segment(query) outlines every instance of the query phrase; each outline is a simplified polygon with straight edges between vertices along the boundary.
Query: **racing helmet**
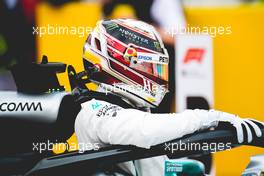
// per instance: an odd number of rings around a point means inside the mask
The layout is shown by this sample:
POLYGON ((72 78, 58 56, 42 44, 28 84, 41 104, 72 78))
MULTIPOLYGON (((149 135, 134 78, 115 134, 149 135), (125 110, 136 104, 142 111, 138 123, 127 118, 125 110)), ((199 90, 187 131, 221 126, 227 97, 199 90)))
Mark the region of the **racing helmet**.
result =
POLYGON ((115 19, 111 20, 105 20, 99 21, 93 31, 89 35, 85 43, 83 50, 83 58, 85 70, 93 66, 97 66, 100 71, 95 73, 90 76, 91 80, 99 85, 97 91, 115 94, 127 99, 139 107, 147 107, 154 108, 158 106, 167 92, 168 92, 168 66, 169 58, 168 53, 159 35, 154 27, 144 22, 132 19, 115 19))

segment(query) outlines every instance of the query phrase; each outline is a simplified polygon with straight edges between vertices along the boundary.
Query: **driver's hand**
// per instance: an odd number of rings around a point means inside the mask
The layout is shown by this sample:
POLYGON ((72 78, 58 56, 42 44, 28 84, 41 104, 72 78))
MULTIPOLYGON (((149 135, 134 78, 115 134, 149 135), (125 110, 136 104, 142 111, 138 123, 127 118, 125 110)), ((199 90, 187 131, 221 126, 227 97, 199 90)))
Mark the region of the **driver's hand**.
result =
POLYGON ((252 142, 254 136, 260 137, 262 136, 262 132, 261 129, 264 128, 264 123, 253 119, 244 119, 239 117, 235 115, 224 112, 212 110, 210 110, 209 113, 214 113, 215 120, 219 122, 227 122, 229 123, 236 129, 237 137, 238 142, 241 143, 245 142, 250 143, 252 142), (216 113, 219 115, 215 116, 215 114, 216 113))

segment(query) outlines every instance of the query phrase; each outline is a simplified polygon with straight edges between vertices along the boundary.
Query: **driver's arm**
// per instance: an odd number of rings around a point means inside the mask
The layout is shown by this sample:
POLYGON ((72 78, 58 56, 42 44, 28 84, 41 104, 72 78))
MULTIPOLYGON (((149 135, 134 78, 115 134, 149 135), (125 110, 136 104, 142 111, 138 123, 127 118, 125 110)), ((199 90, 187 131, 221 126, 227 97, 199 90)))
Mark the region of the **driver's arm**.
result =
POLYGON ((237 130, 238 138, 239 143, 244 141, 242 125, 245 125, 246 132, 248 133, 248 142, 252 142, 252 134, 251 130, 254 130, 257 136, 261 136, 261 131, 254 121, 248 120, 244 120, 234 115, 218 111, 210 110, 211 111, 201 110, 187 110, 181 113, 163 114, 153 114, 133 109, 124 109, 114 105, 102 101, 92 100, 82 108, 75 122, 75 128, 78 140, 85 142, 92 141, 100 142, 104 144, 110 144, 133 145, 140 147, 147 148, 151 147, 151 146, 179 138, 187 134, 190 134, 198 130, 204 129, 217 126, 218 122, 228 122, 234 126, 237 130), (100 106, 96 109, 93 109, 96 105, 100 106))

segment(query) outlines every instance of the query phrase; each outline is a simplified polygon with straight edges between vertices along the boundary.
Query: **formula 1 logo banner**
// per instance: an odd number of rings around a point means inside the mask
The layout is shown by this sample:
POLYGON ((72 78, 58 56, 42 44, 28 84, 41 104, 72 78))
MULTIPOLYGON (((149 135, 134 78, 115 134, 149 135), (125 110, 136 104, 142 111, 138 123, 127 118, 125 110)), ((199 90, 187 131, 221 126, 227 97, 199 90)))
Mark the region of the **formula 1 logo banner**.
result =
POLYGON ((197 61, 195 62, 201 63, 204 58, 205 48, 188 48, 188 50, 186 52, 184 59, 184 63, 187 64, 192 61, 197 61))
POLYGON ((186 109, 190 108, 200 108, 207 109, 213 107, 213 73, 212 42, 212 38, 208 35, 189 35, 180 35, 176 36, 176 70, 175 74, 176 82, 176 109, 178 113, 186 109), (201 104, 205 104, 206 101, 207 106, 201 106, 201 104), (198 105, 195 107, 195 103, 198 105))

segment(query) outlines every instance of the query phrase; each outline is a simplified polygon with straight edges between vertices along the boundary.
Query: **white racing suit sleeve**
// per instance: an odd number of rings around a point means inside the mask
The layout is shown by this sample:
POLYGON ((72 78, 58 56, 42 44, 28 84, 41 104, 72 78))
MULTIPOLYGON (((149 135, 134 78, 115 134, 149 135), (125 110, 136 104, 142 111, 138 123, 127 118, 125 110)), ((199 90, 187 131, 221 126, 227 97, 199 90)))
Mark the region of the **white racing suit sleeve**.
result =
MULTIPOLYGON (((217 126, 218 122, 222 121, 225 122, 230 122, 233 126, 237 128, 239 142, 243 142, 243 131, 241 125, 244 121, 234 115, 217 111, 209 110, 211 111, 201 110, 187 110, 181 113, 165 114, 153 114, 133 109, 124 109, 120 107, 103 101, 92 100, 82 105, 82 109, 78 115, 75 124, 75 130, 77 135, 78 141, 84 141, 98 142, 102 145, 112 144, 131 145, 146 148, 181 137, 199 130, 217 126)), ((252 125, 256 132, 257 136, 261 136, 261 133, 257 126, 252 125)), ((252 132, 247 132, 249 137, 248 141, 251 142, 252 138, 249 133, 252 132)))
MULTIPOLYGON (((186 111, 182 113, 176 114, 154 114, 148 113, 133 109, 122 109, 117 112, 116 117, 103 117, 99 120, 95 120, 94 125, 97 129, 97 135, 102 142, 111 144, 134 145, 140 147, 146 148, 150 148, 151 146, 182 137, 183 136, 194 132, 202 128, 207 128, 216 125, 216 123, 206 124, 206 121, 202 122, 201 117, 205 120, 206 113, 202 111, 186 111)), ((99 117, 94 116, 95 119, 99 117)))
MULTIPOLYGON (((83 104, 82 103, 82 108, 77 117, 75 123, 75 130, 79 145, 80 151, 85 150, 96 149, 110 144, 133 145, 145 148, 149 148, 154 145, 169 141, 183 136, 199 130, 217 126, 219 122, 228 122, 234 126, 237 130, 238 141, 243 143, 243 135, 242 124, 247 125, 248 141, 253 140, 249 126, 254 129, 257 136, 261 136, 261 132, 255 121, 247 119, 243 120, 234 115, 212 110, 208 111, 204 110, 187 110, 181 113, 173 114, 153 114, 133 109, 124 109, 112 104, 102 101, 94 100, 94 99, 83 104)), ((159 176, 164 174, 164 161, 169 158, 166 155, 134 161, 135 162, 127 162, 118 164, 121 169, 133 175, 137 175, 146 176, 150 175, 155 176, 159 176)))
POLYGON ((78 115, 75 124, 75 130, 79 142, 92 141, 101 143, 101 145, 106 144, 134 145, 139 147, 148 148, 154 145, 178 138, 196 131, 203 128, 207 128, 212 126, 216 126, 217 122, 206 120, 210 118, 207 111, 200 110, 194 111, 188 110, 181 113, 173 114, 152 114, 147 112, 143 112, 135 109, 123 109, 118 106, 101 101, 96 100, 92 100, 82 105, 82 109, 78 115), (90 139, 81 140, 88 137, 90 139))

